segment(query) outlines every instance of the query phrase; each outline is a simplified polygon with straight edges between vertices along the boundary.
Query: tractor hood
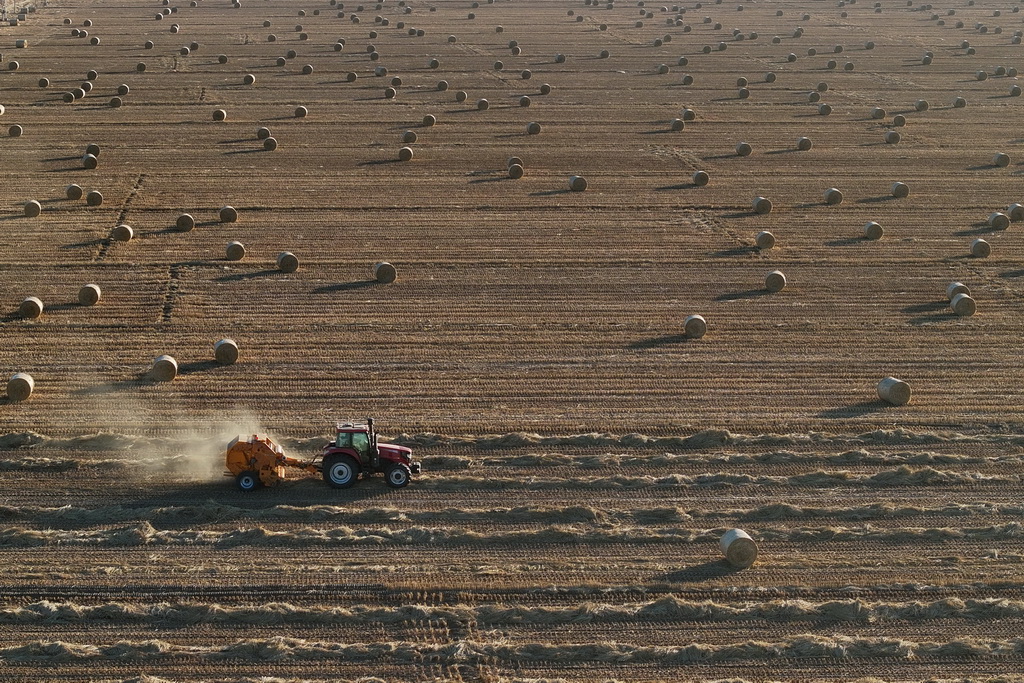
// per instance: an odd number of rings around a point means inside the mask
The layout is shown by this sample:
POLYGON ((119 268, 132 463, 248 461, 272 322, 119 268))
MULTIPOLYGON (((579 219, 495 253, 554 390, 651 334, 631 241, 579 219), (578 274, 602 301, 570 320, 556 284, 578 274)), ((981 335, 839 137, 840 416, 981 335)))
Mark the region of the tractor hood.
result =
POLYGON ((404 460, 410 460, 412 452, 410 448, 398 445, 381 443, 382 444, 378 444, 378 450, 382 456, 387 456, 389 455, 398 457, 404 460))

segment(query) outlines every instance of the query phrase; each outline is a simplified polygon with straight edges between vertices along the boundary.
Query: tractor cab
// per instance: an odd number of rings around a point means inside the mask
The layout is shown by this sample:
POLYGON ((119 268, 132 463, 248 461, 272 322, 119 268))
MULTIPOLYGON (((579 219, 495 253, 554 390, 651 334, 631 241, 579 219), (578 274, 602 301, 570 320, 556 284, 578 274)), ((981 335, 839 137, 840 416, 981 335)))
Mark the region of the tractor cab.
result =
POLYGON ((376 434, 372 431, 372 424, 344 423, 337 423, 335 430, 335 440, 331 447, 353 451, 357 456, 359 461, 365 464, 373 461, 378 455, 376 444, 376 434))

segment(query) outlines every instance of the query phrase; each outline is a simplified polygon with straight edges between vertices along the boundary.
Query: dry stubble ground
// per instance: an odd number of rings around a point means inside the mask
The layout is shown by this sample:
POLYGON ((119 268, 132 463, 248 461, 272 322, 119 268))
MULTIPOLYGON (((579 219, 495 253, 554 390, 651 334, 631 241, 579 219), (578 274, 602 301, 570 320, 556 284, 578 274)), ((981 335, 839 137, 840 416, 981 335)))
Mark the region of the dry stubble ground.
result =
POLYGON ((31 372, 38 383, 31 401, 0 405, 3 486, 0 675, 4 680, 123 680, 147 674, 181 682, 247 678, 435 680, 596 679, 907 680, 1013 675, 1022 670, 1024 603, 1019 554, 1021 250, 1017 229, 989 231, 984 218, 1020 199, 1017 78, 974 75, 1019 65, 1021 14, 996 1, 935 7, 785 2, 681 6, 683 14, 621 2, 614 9, 558 0, 410 3, 366 6, 205 0, 155 21, 160 4, 99 2, 40 6, 22 26, 0 28, 0 129, 22 124, 23 137, 1 137, 0 291, 4 297, 0 370, 31 372), (340 494, 309 478, 245 497, 219 477, 219 450, 228 432, 259 427, 282 434, 291 452, 311 454, 331 418, 372 414, 419 453, 427 471, 406 490, 392 493, 377 479, 340 494), (729 526, 744 526, 762 543, 763 562, 738 573, 719 563, 715 539, 729 526), (913 383, 915 402, 898 410, 874 401, 874 383, 890 373, 913 383), (945 309, 944 287, 955 279, 970 284, 980 312, 958 319, 945 309), (147 364, 161 352, 177 356, 183 372, 171 385, 146 381, 147 364), (229 368, 210 363, 214 340, 238 339, 243 359, 229 368), (69 182, 104 192, 102 207, 62 199, 69 182), (691 312, 707 317, 705 339, 683 340, 680 323, 691 312), (30 294, 48 305, 41 320, 21 321, 13 311, 30 294), (398 265, 396 284, 370 283, 370 267, 382 259, 398 265), (105 297, 94 309, 72 304, 86 281, 101 285, 105 297), (84 101, 60 101, 92 68, 100 74, 84 101), (761 292, 764 274, 780 268, 790 280, 783 293, 761 292), (284 249, 299 255, 298 273, 276 273, 273 258, 284 249), (417 131, 414 161, 396 162, 403 130, 417 131), (224 245, 237 238, 250 250, 244 262, 224 261, 224 245), (969 241, 981 235, 993 244, 990 259, 969 258, 969 241), (136 229, 135 241, 111 244, 109 231, 121 221, 136 229), (775 250, 756 252, 753 236, 767 228, 779 239, 775 250), (101 145, 99 169, 80 169, 86 144, 101 145), (886 228, 878 243, 857 238, 868 219, 886 228), (280 148, 264 153, 254 131, 269 126, 280 148), (523 157, 525 178, 505 179, 505 160, 523 157), (821 194, 832 185, 846 193, 843 204, 826 208, 821 194), (189 234, 170 229, 182 211, 200 222, 189 234), (757 194, 775 202, 770 216, 749 212, 757 194), (682 132, 669 127, 685 106, 697 113, 682 132), (825 80, 826 117, 807 98, 825 80), (587 193, 566 192, 570 174, 588 177, 587 193), (70 35, 88 19, 99 46, 70 35), (218 207, 237 207, 239 223, 217 223, 218 207), (119 109, 107 105, 121 82, 132 88, 119 109), (43 216, 23 218, 22 202, 36 198, 43 216), (892 181, 909 183, 909 198, 889 198, 892 181), (712 175, 706 188, 689 182, 698 168, 712 175), (394 75, 403 80, 393 101, 383 95, 394 75), (1005 169, 989 164, 998 150, 1012 156, 1005 169), (738 77, 749 79, 750 98, 737 97, 738 77), (794 151, 799 136, 812 138, 812 151, 794 151), (751 157, 735 156, 738 141, 753 145, 751 157))

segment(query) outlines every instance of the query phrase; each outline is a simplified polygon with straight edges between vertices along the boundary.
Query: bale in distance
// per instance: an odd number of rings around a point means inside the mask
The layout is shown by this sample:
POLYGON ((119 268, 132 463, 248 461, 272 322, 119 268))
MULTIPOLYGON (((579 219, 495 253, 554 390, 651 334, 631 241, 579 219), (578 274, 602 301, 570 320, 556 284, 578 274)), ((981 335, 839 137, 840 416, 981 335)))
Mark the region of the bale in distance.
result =
POLYGON ((702 170, 698 170, 693 173, 692 177, 692 181, 694 185, 703 187, 707 185, 710 180, 710 176, 708 172, 702 170))
POLYGON ((734 567, 742 569, 752 566, 758 558, 758 549, 756 544, 746 532, 737 528, 728 530, 720 539, 720 548, 728 563, 734 567))
POLYGON ((707 332, 707 323, 703 316, 696 314, 692 314, 684 320, 683 328, 684 336, 690 339, 699 339, 705 336, 707 332))
POLYGON ((258 140, 264 140, 271 137, 271 131, 266 127, 262 127, 257 130, 256 136, 258 140))
POLYGON ((92 306, 97 304, 101 297, 101 290, 99 286, 95 284, 86 284, 78 291, 78 300, 80 305, 87 306, 92 306))
POLYGON ((833 112, 832 108, 829 104, 823 103, 818 106, 817 110, 819 115, 824 116, 828 116, 833 112))
POLYGON ((895 198, 905 198, 909 196, 910 190, 909 186, 902 182, 897 181, 892 184, 890 190, 891 196, 895 198))
POLYGON ((65 194, 68 200, 77 200, 81 199, 84 195, 84 191, 79 185, 75 184, 68 184, 65 189, 65 194))
POLYGON ((1009 205, 1005 212, 1010 218, 1012 222, 1024 220, 1024 205, 1019 203, 1016 203, 1009 205))
POLYGON ((411 144, 417 142, 417 135, 414 131, 408 130, 403 133, 402 138, 402 142, 407 144, 411 144))
POLYGON ((837 188, 833 187, 827 189, 823 194, 824 201, 828 205, 837 205, 841 204, 844 198, 843 193, 837 188))
POLYGON ((956 97, 953 101, 952 106, 955 108, 962 108, 966 107, 967 103, 966 99, 962 97, 956 97))
POLYGON ((1006 230, 1010 225, 1011 221, 1009 216, 1001 212, 994 212, 989 215, 987 222, 988 226, 996 230, 1006 230))
POLYGON ((752 147, 750 144, 741 141, 735 145, 735 151, 737 155, 742 157, 749 156, 752 152, 752 147))
POLYGON ((172 356, 164 354, 155 358, 148 375, 155 381, 166 382, 172 381, 177 375, 178 371, 178 363, 172 356))
POLYGON ((867 221, 863 227, 863 234, 865 239, 872 241, 876 241, 881 239, 884 233, 882 226, 878 223, 873 221, 867 221))
POLYGON ((43 302, 37 297, 29 296, 24 299, 19 306, 19 314, 22 318, 29 319, 34 319, 38 318, 42 315, 44 308, 43 302))
POLYGON ((231 365, 238 361, 239 356, 239 352, 237 344, 234 340, 227 338, 223 338, 214 343, 214 360, 221 365, 231 365))
POLYGON ((297 271, 299 264, 297 257, 291 252, 286 251, 280 253, 277 257, 276 261, 277 267, 281 272, 290 273, 297 271))
POLYGON ((230 261, 239 261, 243 259, 246 253, 246 249, 242 242, 236 241, 232 241, 227 244, 226 251, 226 259, 230 261))
POLYGON ((225 121, 227 117, 227 112, 223 109, 217 109, 212 112, 212 119, 219 122, 221 121, 225 121))
POLYGON ((273 151, 277 149, 278 145, 276 138, 272 137, 267 137, 263 142, 263 149, 266 151, 273 151))
POLYGON ((36 200, 30 200, 24 203, 23 209, 25 217, 37 217, 41 214, 42 208, 41 204, 36 200))
POLYGON ((540 95, 546 95, 550 94, 552 90, 552 85, 545 83, 540 86, 539 91, 540 95))
POLYGON ((114 227, 111 233, 111 239, 115 241, 124 242, 130 241, 134 236, 134 231, 128 224, 119 224, 114 227))
POLYGON ((772 202, 768 199, 762 196, 757 196, 752 203, 752 209, 754 213, 761 215, 765 215, 771 212, 773 207, 772 202))
POLYGON ((582 192, 586 190, 588 186, 588 181, 582 176, 574 175, 569 178, 569 190, 573 192, 582 192))
POLYGON ((243 76, 243 84, 248 86, 249 85, 254 85, 256 79, 255 75, 251 74, 252 73, 248 73, 243 76))
POLYGON ((232 223, 238 221, 238 214, 236 209, 231 206, 224 206, 219 211, 219 220, 223 223, 232 223))
POLYGON ((524 173, 524 168, 521 164, 513 163, 508 166, 508 177, 512 179, 519 179, 523 177, 524 173))
POLYGON ((901 406, 909 403, 912 397, 912 393, 910 385, 904 381, 891 376, 888 376, 879 381, 876 390, 878 397, 882 400, 894 406, 901 406))
POLYGON ((970 288, 962 282, 956 281, 948 284, 945 292, 947 299, 951 301, 956 296, 959 294, 965 294, 970 295, 970 288))
POLYGON ((519 105, 522 107, 530 107, 532 103, 532 99, 526 95, 522 95, 519 100, 519 105))
POLYGON ((682 119, 676 118, 671 120, 670 125, 670 129, 674 132, 678 132, 684 130, 685 126, 685 123, 682 119))
POLYGON ((990 256, 991 252, 991 246, 986 240, 979 238, 976 239, 971 242, 971 255, 978 258, 986 258, 990 256))
POLYGON ((380 262, 375 264, 372 270, 373 277, 376 282, 383 284, 393 283, 397 278, 397 269, 391 263, 385 262, 380 262))
POLYGON ((188 232, 194 229, 196 225, 196 222, 192 214, 185 213, 178 216, 175 223, 176 230, 183 232, 188 232))
POLYGON ((886 114, 886 109, 879 107, 874 107, 870 113, 870 117, 875 120, 879 120, 885 118, 886 114))
POLYGON ((437 124, 437 119, 435 115, 428 114, 423 117, 421 124, 424 127, 432 127, 437 124))
POLYGON ((30 374, 19 372, 11 376, 7 384, 7 396, 9 401, 14 402, 21 402, 27 400, 32 394, 34 390, 34 379, 30 374))
POLYGON ((950 300, 950 308, 955 315, 962 317, 969 317, 974 315, 977 309, 976 302, 969 294, 963 293, 958 293, 950 300))
POLYGON ((779 269, 768 273, 765 279, 765 289, 770 292, 780 292, 786 287, 787 281, 785 275, 779 269))
POLYGON ((87 153, 82 156, 82 165, 84 169, 88 170, 92 170, 98 168, 98 160, 96 156, 92 154, 87 153))
POLYGON ((774 234, 769 231, 761 231, 756 235, 755 240, 756 247, 760 250, 769 250, 775 247, 776 241, 774 234))
POLYGON ((489 103, 487 99, 481 99, 477 101, 476 108, 481 111, 489 109, 489 103))
POLYGON ((901 140, 901 136, 899 132, 895 131, 887 131, 884 136, 884 143, 892 145, 898 144, 901 140))
POLYGON ((398 157, 400 161, 405 162, 412 160, 414 156, 414 152, 412 148, 407 146, 405 146, 399 149, 398 157))
POLYGON ((807 151, 812 148, 813 144, 810 138, 806 137, 802 137, 798 139, 796 147, 798 151, 807 151))
POLYGON ((996 153, 992 159, 992 165, 998 167, 1007 167, 1010 163, 1010 158, 1008 154, 1002 153, 996 153))
POLYGON ((537 135, 541 133, 541 125, 537 122, 529 122, 526 127, 526 131, 528 135, 537 135))

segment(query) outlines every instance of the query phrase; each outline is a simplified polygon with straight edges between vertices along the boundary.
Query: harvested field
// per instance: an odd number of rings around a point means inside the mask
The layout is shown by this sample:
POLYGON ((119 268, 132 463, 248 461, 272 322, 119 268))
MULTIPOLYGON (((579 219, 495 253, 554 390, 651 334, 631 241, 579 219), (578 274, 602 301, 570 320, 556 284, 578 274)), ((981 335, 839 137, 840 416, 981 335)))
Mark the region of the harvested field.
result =
POLYGON ((1024 403, 1020 400, 1024 254, 1013 206, 1022 201, 1018 85, 1024 12, 993 0, 932 5, 792 0, 735 4, 519 0, 356 3, 204 0, 182 3, 51 0, 0 26, 0 210, 0 372, 32 375, 31 396, 0 398, 0 676, 3 681, 501 681, 1024 681, 1024 503, 1024 403), (312 458, 337 420, 370 416, 424 465, 407 489, 392 490, 378 477, 340 491, 299 472, 277 488, 242 494, 223 476, 225 444, 239 433, 269 432, 294 457, 312 458), (745 571, 724 563, 718 538, 738 526, 757 541, 761 558, 745 571), (912 386, 912 402, 897 407, 879 399, 875 385, 891 375, 912 386), (967 284, 977 312, 958 317, 945 292, 951 282, 967 284), (158 382, 149 369, 162 354, 177 359, 177 377, 158 382), (214 342, 235 340, 238 362, 217 363, 214 342), (707 321, 705 336, 687 336, 683 322, 693 314, 707 321), (37 318, 18 312, 28 296, 46 304, 37 318), (103 292, 93 306, 78 303, 86 283, 103 292), (765 289, 771 271, 785 272, 785 289, 765 289), (770 199, 771 212, 753 212, 755 197, 770 199), (278 268, 285 251, 302 267, 278 268), (885 229, 867 240, 867 222, 885 229))

